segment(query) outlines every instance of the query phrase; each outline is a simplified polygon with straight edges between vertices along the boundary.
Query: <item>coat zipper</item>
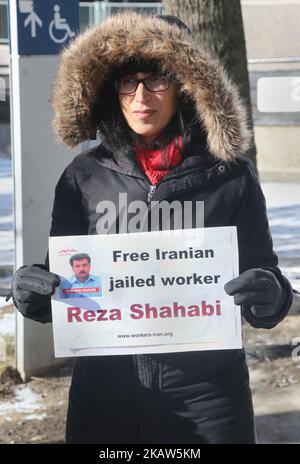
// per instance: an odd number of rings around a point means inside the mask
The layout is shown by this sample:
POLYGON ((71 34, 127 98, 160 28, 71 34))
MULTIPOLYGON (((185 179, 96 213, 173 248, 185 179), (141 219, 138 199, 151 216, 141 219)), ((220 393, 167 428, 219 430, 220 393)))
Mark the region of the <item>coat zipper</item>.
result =
POLYGON ((152 198, 159 184, 160 184, 166 181, 167 180, 178 177, 184 176, 184 175, 194 171, 194 169, 192 170, 190 170, 184 173, 178 173, 168 176, 168 175, 166 176, 160 181, 155 185, 150 185, 149 188, 148 195, 147 199, 148 203, 151 203, 152 198))
POLYGON ((183 177, 185 175, 195 171, 195 169, 190 169, 183 173, 177 173, 172 175, 167 175, 155 185, 150 185, 149 188, 148 195, 147 199, 149 205, 150 204, 153 197, 157 188, 160 184, 173 178, 179 177, 183 177))
POLYGON ((156 190, 157 186, 155 185, 150 185, 150 188, 148 194, 148 202, 150 205, 153 196, 156 190))
MULTIPOLYGON (((147 198, 148 208, 151 204, 151 202, 154 195, 156 191, 158 186, 166 180, 172 179, 173 178, 178 177, 178 175, 175 175, 168 177, 168 179, 163 178, 162 180, 155 185, 151 185, 150 184, 147 198)), ((169 194, 167 197, 161 198, 160 197, 160 202, 163 198, 163 200, 169 198, 170 196, 169 194)), ((173 195, 171 195, 172 197, 174 194, 173 192, 173 195)), ((180 174, 179 177, 181 177, 180 174)), ((190 170, 189 172, 191 172, 190 170)))
MULTIPOLYGON (((161 180, 155 185, 150 185, 149 188, 147 200, 148 200, 148 205, 150 205, 157 188, 160 184, 171 179, 185 176, 186 175, 196 171, 196 170, 197 169, 193 168, 182 173, 178 172, 174 174, 168 174, 161 180)), ((168 198, 172 196, 177 193, 173 193, 172 195, 168 195, 167 197, 161 198, 159 199, 160 201, 168 198)), ((190 191, 191 191, 195 189, 191 189, 190 191)))

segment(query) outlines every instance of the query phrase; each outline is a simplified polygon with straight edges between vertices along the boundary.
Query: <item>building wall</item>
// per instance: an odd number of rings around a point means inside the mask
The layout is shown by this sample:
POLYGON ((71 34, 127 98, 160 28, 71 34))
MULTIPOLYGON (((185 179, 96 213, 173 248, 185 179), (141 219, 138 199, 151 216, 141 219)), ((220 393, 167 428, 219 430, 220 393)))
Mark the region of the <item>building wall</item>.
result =
POLYGON ((299 126, 261 126, 255 126, 255 137, 257 149, 257 165, 261 180, 269 181, 271 180, 300 182, 300 130, 299 126))
POLYGON ((248 59, 257 58, 284 57, 299 56, 300 30, 300 0, 241 0, 244 27, 246 39, 247 54, 248 59))

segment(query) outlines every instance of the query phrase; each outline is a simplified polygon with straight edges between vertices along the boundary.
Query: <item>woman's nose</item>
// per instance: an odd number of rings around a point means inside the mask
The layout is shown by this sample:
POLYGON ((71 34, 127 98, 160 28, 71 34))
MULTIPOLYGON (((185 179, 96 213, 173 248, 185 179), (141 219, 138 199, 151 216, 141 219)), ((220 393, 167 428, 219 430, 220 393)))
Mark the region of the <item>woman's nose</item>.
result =
POLYGON ((148 95, 151 95, 151 92, 148 91, 145 86, 144 83, 140 82, 139 81, 135 94, 135 99, 140 100, 140 99, 144 99, 150 96, 148 95))

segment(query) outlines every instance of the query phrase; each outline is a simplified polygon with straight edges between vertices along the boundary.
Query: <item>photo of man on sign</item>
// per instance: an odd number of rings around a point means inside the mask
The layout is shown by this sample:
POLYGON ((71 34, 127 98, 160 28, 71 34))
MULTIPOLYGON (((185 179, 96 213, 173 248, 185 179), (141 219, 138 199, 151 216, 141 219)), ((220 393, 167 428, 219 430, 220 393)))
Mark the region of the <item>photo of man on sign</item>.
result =
POLYGON ((101 280, 99 276, 95 276, 90 274, 91 264, 91 260, 90 256, 86 253, 78 253, 70 257, 70 264, 72 268, 73 274, 69 280, 65 279, 61 279, 60 290, 61 288, 61 298, 89 297, 102 296, 101 280))

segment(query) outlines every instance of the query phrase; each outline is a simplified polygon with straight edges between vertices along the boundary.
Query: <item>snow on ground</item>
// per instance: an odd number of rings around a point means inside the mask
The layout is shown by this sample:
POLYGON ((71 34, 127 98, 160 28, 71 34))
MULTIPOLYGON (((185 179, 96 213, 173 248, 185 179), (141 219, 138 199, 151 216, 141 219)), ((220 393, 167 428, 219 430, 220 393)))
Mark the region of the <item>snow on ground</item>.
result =
POLYGON ((6 305, 7 305, 7 304, 4 297, 0 297, 0 308, 6 305))
POLYGON ((9 336, 13 336, 15 333, 15 314, 13 313, 6 313, 1 316, 0 323, 0 337, 9 336))
POLYGON ((30 420, 44 420, 47 416, 46 412, 41 414, 30 414, 26 415, 26 419, 27 421, 30 420))
POLYGON ((43 405, 40 400, 40 396, 33 392, 29 386, 21 384, 23 385, 18 385, 13 388, 14 392, 14 396, 13 400, 9 401, 0 402, 0 415, 8 414, 17 411, 27 413, 25 412, 31 413, 35 411, 43 409, 43 405))
POLYGON ((8 288, 11 275, 14 258, 14 247, 13 224, 13 184, 11 166, 11 161, 6 158, 0 158, 0 290, 4 288, 8 288))
POLYGON ((295 289, 300 291, 300 184, 292 183, 284 183, 266 182, 261 185, 266 198, 267 208, 270 228, 274 244, 274 248, 279 258, 279 265, 284 275, 286 275, 295 289))

